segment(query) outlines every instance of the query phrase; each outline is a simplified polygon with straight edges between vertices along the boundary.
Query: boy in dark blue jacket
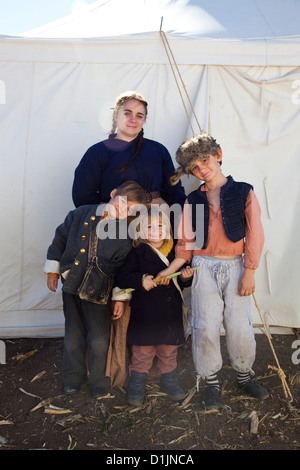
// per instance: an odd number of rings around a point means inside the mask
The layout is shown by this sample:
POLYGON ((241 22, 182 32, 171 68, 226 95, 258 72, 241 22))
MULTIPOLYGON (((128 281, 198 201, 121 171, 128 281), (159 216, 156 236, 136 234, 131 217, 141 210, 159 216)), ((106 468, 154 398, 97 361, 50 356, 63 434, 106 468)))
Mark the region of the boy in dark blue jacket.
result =
POLYGON ((108 204, 84 205, 70 212, 63 223, 56 230, 55 235, 47 253, 47 259, 44 271, 48 274, 47 284, 49 289, 55 293, 58 283, 58 279, 61 274, 63 285, 62 290, 65 321, 65 330, 63 364, 62 374, 65 393, 73 393, 79 390, 82 384, 88 380, 88 384, 94 397, 98 398, 107 394, 110 387, 110 380, 105 374, 106 364, 110 335, 111 313, 111 302, 110 297, 115 274, 122 265, 132 246, 128 233, 127 220, 128 212, 137 204, 145 204, 146 198, 145 191, 137 183, 128 181, 111 192, 111 198, 108 204), (87 371, 86 356, 88 364, 87 371))

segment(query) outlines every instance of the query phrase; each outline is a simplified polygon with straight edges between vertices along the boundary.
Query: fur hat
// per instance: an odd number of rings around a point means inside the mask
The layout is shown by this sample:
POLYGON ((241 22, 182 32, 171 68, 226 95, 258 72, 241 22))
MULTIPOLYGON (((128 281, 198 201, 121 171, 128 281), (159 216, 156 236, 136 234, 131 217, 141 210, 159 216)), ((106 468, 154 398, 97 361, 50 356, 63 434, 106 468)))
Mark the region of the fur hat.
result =
POLYGON ((179 166, 170 178, 171 185, 177 184, 183 174, 191 174, 191 168, 195 161, 204 159, 212 155, 217 155, 221 149, 221 148, 214 138, 212 137, 204 131, 202 131, 201 134, 195 135, 189 138, 182 143, 178 149, 176 153, 176 160, 179 166))

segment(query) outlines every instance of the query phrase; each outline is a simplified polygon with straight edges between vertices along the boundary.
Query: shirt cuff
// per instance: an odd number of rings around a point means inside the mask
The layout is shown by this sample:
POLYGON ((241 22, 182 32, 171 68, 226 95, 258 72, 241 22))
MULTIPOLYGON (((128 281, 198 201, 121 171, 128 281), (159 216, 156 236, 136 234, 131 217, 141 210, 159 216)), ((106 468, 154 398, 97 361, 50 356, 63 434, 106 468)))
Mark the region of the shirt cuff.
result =
POLYGON ((110 300, 117 301, 124 301, 131 300, 132 296, 132 294, 130 293, 126 293, 119 295, 115 295, 125 289, 121 289, 117 287, 114 287, 112 290, 112 299, 110 300))
POLYGON ((53 273, 60 274, 60 264, 58 261, 52 260, 47 260, 44 267, 43 271, 46 273, 53 273))

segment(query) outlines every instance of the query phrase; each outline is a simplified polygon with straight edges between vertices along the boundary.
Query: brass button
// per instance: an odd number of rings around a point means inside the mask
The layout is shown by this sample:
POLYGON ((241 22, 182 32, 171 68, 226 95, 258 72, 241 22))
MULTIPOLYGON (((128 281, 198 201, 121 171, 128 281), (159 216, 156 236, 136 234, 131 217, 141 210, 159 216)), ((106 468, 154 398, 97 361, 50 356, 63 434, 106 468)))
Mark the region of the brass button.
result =
POLYGON ((84 222, 84 226, 88 226, 88 222, 84 222))
POLYGON ((97 218, 95 216, 91 216, 90 219, 91 220, 93 221, 97 218))
POLYGON ((85 234, 84 236, 83 234, 81 237, 82 240, 85 240, 86 238, 85 234))
POLYGON ((76 259, 74 263, 77 267, 79 265, 79 261, 77 260, 76 259))
POLYGON ((87 251, 83 248, 81 249, 80 250, 81 253, 85 253, 87 251))

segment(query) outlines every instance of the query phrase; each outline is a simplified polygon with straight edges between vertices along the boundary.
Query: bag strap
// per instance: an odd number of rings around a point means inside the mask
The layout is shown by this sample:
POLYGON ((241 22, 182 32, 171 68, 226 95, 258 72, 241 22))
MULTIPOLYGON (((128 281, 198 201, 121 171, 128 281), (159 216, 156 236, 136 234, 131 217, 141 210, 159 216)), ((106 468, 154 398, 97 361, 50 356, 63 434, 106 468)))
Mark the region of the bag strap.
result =
POLYGON ((96 258, 97 251, 98 237, 96 233, 96 228, 98 223, 94 222, 92 228, 90 232, 89 240, 88 259, 88 264, 95 256, 96 258))

